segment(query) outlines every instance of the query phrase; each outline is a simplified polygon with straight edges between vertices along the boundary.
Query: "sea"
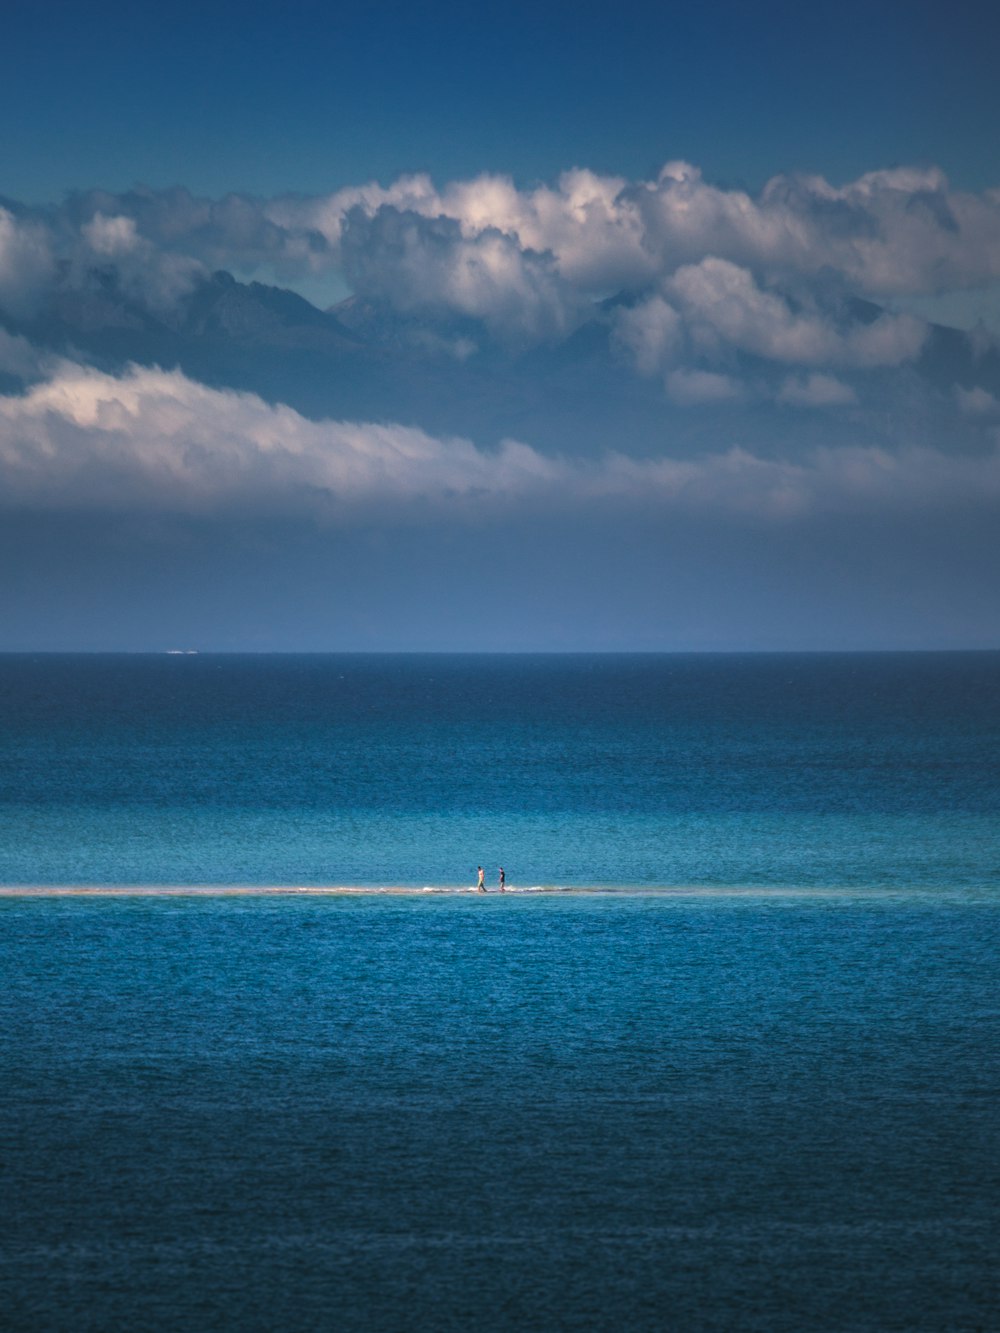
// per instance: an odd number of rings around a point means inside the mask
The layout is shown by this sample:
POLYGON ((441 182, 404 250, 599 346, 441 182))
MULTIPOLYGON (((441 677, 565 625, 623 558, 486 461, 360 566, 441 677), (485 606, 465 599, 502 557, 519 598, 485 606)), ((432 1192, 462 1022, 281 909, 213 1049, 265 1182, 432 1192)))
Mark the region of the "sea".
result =
POLYGON ((838 1330, 1000 1330, 1000 653, 713 655, 0 655, 0 1328, 7 1330, 838 1330))

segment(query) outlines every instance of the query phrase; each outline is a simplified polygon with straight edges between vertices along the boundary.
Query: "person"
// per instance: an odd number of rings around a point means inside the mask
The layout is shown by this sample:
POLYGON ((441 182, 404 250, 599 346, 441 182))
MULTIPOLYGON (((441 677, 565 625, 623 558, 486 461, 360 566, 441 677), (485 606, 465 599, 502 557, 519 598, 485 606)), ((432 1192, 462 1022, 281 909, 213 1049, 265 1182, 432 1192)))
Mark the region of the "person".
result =
POLYGON ((499 868, 499 888, 500 892, 505 892, 505 873, 504 869, 501 865, 499 868))
POLYGON ((479 892, 486 893, 484 871, 483 866, 478 866, 478 881, 477 888, 479 892))

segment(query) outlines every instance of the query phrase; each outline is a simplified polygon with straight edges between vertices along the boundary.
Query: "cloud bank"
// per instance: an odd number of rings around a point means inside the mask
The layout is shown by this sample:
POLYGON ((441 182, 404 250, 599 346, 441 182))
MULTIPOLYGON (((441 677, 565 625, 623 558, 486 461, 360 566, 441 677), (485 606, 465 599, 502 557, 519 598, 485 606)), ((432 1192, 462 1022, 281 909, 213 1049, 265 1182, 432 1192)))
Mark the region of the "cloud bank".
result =
POLYGON ((778 176, 756 193, 711 184, 690 164, 672 161, 653 179, 633 180, 576 168, 554 182, 520 189, 509 177, 486 175, 438 186, 426 175, 404 176, 386 186, 368 182, 312 197, 198 199, 185 190, 76 193, 55 210, 0 209, 0 309, 17 318, 30 314, 59 286, 84 285, 96 269, 151 309, 165 311, 215 268, 269 275, 283 282, 335 273, 359 298, 378 302, 404 316, 471 320, 507 346, 557 342, 595 317, 611 318, 624 359, 643 376, 681 370, 726 374, 725 360, 739 354, 777 367, 798 366, 829 373, 903 366, 920 354, 927 328, 917 316, 858 308, 859 298, 878 306, 982 288, 1000 279, 1000 190, 957 191, 936 167, 873 171, 839 187, 818 176, 778 176), (601 313, 609 297, 620 303, 610 315, 601 313))
MULTIPOLYGON (((134 367, 118 376, 62 361, 23 393, 0 396, 0 504, 5 510, 200 513, 239 511, 297 514, 338 522, 359 509, 402 505, 436 523, 442 515, 475 517, 485 504, 555 507, 623 504, 672 514, 697 511, 777 522, 822 513, 885 511, 926 512, 995 506, 1000 497, 1000 442, 986 453, 956 457, 933 449, 811 448, 793 459, 762 458, 736 446, 690 459, 637 459, 612 451, 592 461, 546 456, 527 444, 509 439, 490 451, 462 438, 439 438, 408 425, 307 419, 287 406, 269 404, 254 394, 209 388, 176 371, 134 367)), ((837 383, 813 376, 788 382, 787 395, 836 402, 843 394, 837 383)), ((677 383, 674 392, 712 396, 726 393, 726 386, 704 379, 677 383)))

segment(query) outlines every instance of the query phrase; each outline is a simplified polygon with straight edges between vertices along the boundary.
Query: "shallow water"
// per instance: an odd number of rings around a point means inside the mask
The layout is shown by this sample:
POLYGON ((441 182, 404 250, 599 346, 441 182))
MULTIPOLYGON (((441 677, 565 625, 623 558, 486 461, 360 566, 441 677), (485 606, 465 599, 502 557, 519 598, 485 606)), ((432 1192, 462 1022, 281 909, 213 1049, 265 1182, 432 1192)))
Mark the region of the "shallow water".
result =
POLYGON ((0 902, 0 1053, 6 1081, 0 1111, 5 1222, 0 1250, 0 1301, 10 1329, 467 1329, 970 1329, 996 1326, 998 1109, 996 964, 1000 919, 992 893, 962 892, 251 896, 8 898, 0 902))

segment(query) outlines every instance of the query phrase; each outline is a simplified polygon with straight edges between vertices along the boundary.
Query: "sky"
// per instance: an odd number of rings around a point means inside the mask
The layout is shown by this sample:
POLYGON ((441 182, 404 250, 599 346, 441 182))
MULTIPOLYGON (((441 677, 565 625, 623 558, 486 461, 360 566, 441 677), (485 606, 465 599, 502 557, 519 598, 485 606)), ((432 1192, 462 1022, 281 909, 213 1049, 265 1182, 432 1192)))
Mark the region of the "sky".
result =
POLYGON ((7 8, 0 47, 0 109, 6 128, 0 164, 0 650, 706 650, 1000 648, 1000 82, 995 78, 1000 12, 983 3, 697 4, 229 4, 207 1, 160 9, 117 3, 41 3, 7 8))

